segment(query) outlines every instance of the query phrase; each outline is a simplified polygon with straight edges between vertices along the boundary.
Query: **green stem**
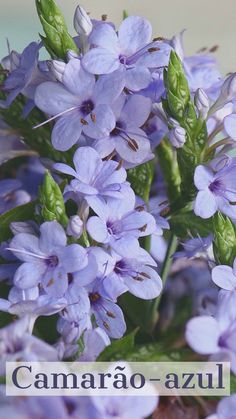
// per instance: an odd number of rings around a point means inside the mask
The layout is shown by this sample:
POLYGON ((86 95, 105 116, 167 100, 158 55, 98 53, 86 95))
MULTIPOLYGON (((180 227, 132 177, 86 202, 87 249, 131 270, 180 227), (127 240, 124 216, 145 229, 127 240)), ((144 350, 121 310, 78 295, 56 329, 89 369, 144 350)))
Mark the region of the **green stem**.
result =
MULTIPOLYGON (((164 288, 170 269, 172 262, 172 257, 174 253, 176 250, 178 244, 178 240, 176 236, 173 234, 171 234, 165 258, 160 275, 162 279, 163 287, 164 288)), ((159 297, 152 301, 151 313, 152 312, 153 313, 157 311, 161 300, 161 298, 159 297)))

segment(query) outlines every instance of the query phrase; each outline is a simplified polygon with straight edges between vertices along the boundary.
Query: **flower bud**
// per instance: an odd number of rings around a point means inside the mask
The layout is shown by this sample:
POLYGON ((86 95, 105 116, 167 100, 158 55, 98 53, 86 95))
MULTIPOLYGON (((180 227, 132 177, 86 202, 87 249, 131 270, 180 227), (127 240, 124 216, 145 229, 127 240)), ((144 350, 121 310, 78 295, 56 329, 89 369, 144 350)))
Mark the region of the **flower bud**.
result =
POLYGON ((92 30, 92 23, 88 15, 83 8, 79 5, 78 5, 75 12, 74 19, 74 27, 76 31, 79 35, 84 35, 88 36, 92 30))
POLYGON ((182 148, 186 140, 186 133, 185 129, 180 126, 175 126, 169 133, 169 138, 172 145, 176 148, 182 148))
POLYGON ((48 61, 48 66, 50 70, 55 77, 59 82, 62 82, 65 69, 66 65, 67 64, 63 61, 57 60, 51 60, 53 61, 48 61))
POLYGON ((236 72, 232 74, 226 78, 221 88, 221 90, 220 94, 218 98, 211 108, 210 113, 211 115, 228 103, 236 99, 236 72))
POLYGON ((198 88, 195 94, 194 101, 198 111, 201 118, 206 119, 209 109, 209 100, 207 95, 202 88, 198 88))
POLYGON ((77 215, 70 217, 70 219, 67 228, 67 234, 76 238, 79 238, 81 235, 83 231, 83 222, 79 216, 77 215))

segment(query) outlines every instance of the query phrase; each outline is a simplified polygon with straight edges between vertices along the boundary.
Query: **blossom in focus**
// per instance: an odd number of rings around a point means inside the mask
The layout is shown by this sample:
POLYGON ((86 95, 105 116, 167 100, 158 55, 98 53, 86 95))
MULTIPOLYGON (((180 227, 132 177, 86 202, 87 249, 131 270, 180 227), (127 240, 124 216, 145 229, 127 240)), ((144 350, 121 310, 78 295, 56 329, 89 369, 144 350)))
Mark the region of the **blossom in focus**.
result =
POLYGON ((130 16, 123 21, 117 33, 111 25, 105 23, 96 25, 93 29, 89 37, 89 42, 93 47, 84 56, 82 60, 83 65, 86 70, 94 74, 110 74, 116 70, 121 71, 125 69, 125 86, 132 91, 138 91, 148 86, 151 81, 151 74, 149 69, 166 66, 168 62, 171 47, 165 43, 156 41, 152 41, 152 30, 151 25, 146 19, 136 16, 130 16))
POLYGON ((68 287, 68 274, 78 271, 86 266, 88 261, 86 250, 77 244, 72 244, 67 246, 67 240, 66 235, 62 227, 55 221, 43 223, 40 227, 40 238, 30 234, 22 233, 16 234, 10 243, 10 250, 15 256, 24 262, 17 270, 14 276, 14 282, 16 286, 22 289, 27 289, 41 284, 46 292, 50 295, 56 297, 62 297, 68 287))
POLYGON ((214 215, 217 210, 232 218, 236 218, 236 206, 235 208, 236 194, 235 180, 236 172, 236 160, 233 158, 226 163, 224 158, 222 159, 225 163, 221 169, 219 161, 218 164, 219 169, 214 170, 210 167, 201 165, 197 166, 194 176, 194 183, 198 191, 194 205, 194 210, 195 214, 203 218, 208 218, 214 215))
POLYGON ((109 76, 104 75, 96 81, 95 77, 84 70, 79 59, 73 57, 66 66, 62 78, 62 83, 56 82, 47 82, 40 84, 35 93, 35 103, 40 109, 57 120, 52 131, 52 143, 55 149, 62 151, 70 149, 80 138, 82 132, 92 138, 97 139, 107 137, 111 131, 115 128, 115 117, 111 107, 113 101, 119 96, 123 89, 124 85, 124 78, 122 73, 114 73, 109 76))

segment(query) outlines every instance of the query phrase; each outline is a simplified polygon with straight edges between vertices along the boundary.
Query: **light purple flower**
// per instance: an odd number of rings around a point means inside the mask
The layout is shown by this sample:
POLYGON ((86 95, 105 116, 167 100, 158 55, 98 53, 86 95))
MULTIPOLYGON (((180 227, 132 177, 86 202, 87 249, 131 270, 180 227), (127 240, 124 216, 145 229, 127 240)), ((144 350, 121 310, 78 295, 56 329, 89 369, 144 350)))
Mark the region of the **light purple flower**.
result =
POLYGON ((91 362, 96 361, 97 358, 104 349, 111 343, 109 338, 103 329, 99 327, 96 327, 98 328, 86 330, 83 335, 83 338, 84 350, 79 356, 78 360, 82 362, 91 362))
POLYGON ((236 394, 232 394, 231 396, 223 398, 218 404, 216 414, 211 415, 206 418, 207 419, 236 419, 236 394))
POLYGON ((147 157, 151 156, 150 143, 146 134, 141 128, 147 120, 151 111, 151 100, 140 95, 135 94, 130 96, 126 101, 126 95, 121 95, 114 103, 112 108, 116 119, 116 124, 114 128, 110 133, 109 137, 95 141, 93 145, 102 157, 105 157, 109 155, 114 151, 125 161, 137 164, 145 161, 147 157))
POLYGON ((119 306, 112 301, 112 299, 104 295, 102 287, 102 279, 98 278, 95 282, 88 287, 88 293, 91 306, 91 312, 95 317, 97 325, 105 331, 109 337, 118 339, 124 335, 126 328, 124 317, 122 311, 119 306))
POLYGON ((5 374, 5 362, 8 361, 56 361, 58 360, 56 351, 53 347, 41 340, 36 337, 31 335, 28 330, 29 322, 28 318, 26 317, 12 323, 4 328, 0 329, 0 357, 1 361, 0 366, 0 374, 3 375, 5 374))
POLYGON ((184 249, 184 250, 176 252, 174 255, 175 258, 180 258, 184 257, 191 258, 200 254, 206 254, 206 252, 212 244, 213 237, 214 236, 210 235, 206 237, 201 237, 193 238, 183 243, 181 243, 184 249))
POLYGON ((215 284, 221 288, 225 290, 231 291, 236 290, 236 258, 233 265, 233 268, 229 266, 225 265, 219 265, 213 268, 212 273, 212 279, 215 284))
MULTIPOLYGON (((234 204, 236 200, 236 189, 235 185, 236 167, 236 160, 234 159, 229 160, 228 162, 223 158, 225 166, 214 171, 211 167, 201 165, 196 168, 194 176, 194 181, 195 185, 198 190, 194 206, 194 213, 202 218, 208 218, 214 215, 217 210, 218 210, 232 218, 236 218, 236 208, 234 204)), ((220 162, 218 162, 218 167, 220 167, 220 162)))
POLYGON ((14 277, 14 284, 21 289, 26 289, 34 287, 40 284, 49 295, 56 297, 62 297, 68 287, 68 274, 78 271, 84 268, 88 263, 88 259, 86 251, 80 245, 74 244, 67 246, 67 239, 64 230, 56 221, 42 223, 40 230, 40 236, 39 238, 31 234, 21 233, 15 235, 10 244, 10 249, 14 255, 24 262, 17 270, 14 277))
POLYGON ((75 170, 67 165, 60 163, 54 165, 55 169, 61 172, 74 177, 69 186, 65 188, 65 193, 75 193, 80 199, 86 199, 87 203, 96 211, 96 205, 99 205, 101 200, 109 200, 110 198, 121 199, 126 195, 128 200, 127 191, 131 199, 134 198, 133 193, 129 185, 126 181, 126 171, 116 162, 111 160, 103 162, 98 153, 92 147, 80 147, 75 153, 73 159, 75 170))
POLYGON ((226 291, 220 291, 219 300, 217 310, 215 317, 207 316, 201 316, 193 318, 187 323, 186 332, 186 340, 195 352, 205 355, 211 355, 211 360, 231 361, 231 368, 234 374, 236 373, 236 312, 235 308, 236 304, 236 291, 229 293, 226 291))
POLYGON ((22 188, 22 184, 19 180, 15 179, 5 179, 0 181, 0 214, 8 211, 13 208, 14 208, 19 205, 22 205, 30 201, 31 199, 30 195, 24 190, 22 188))
POLYGON ((82 67, 79 59, 74 58, 69 61, 65 68, 62 78, 63 84, 58 82, 49 82, 43 83, 37 88, 35 96, 35 102, 37 106, 47 114, 53 116, 50 120, 58 118, 52 132, 52 143, 56 150, 65 151, 72 147, 80 138, 82 132, 92 138, 97 139, 107 137, 115 126, 115 117, 111 107, 112 102, 119 96, 123 89, 124 85, 124 75, 120 72, 116 72, 108 76, 103 76, 96 82, 95 77, 85 71, 82 67))
POLYGON ((95 26, 89 37, 90 44, 95 48, 90 49, 85 55, 82 60, 83 65, 86 70, 94 74, 108 74, 118 70, 126 69, 126 87, 134 92, 147 87, 151 80, 151 75, 149 69, 153 68, 162 67, 168 64, 168 60, 170 49, 169 45, 162 42, 152 42, 152 29, 150 24, 146 19, 135 16, 130 16, 123 21, 117 33, 109 24, 100 24, 95 26))
POLYGON ((133 252, 132 257, 119 256, 115 254, 112 255, 115 261, 115 263, 113 272, 104 277, 102 284, 107 295, 115 300, 118 296, 127 291, 139 298, 146 299, 153 299, 160 295, 162 288, 162 282, 160 277, 155 270, 151 267, 149 265, 155 266, 156 264, 149 254, 142 249, 138 247, 138 244, 133 243, 133 252))
POLYGON ((131 238, 138 238, 152 234, 156 229, 156 223, 154 217, 144 210, 130 210, 130 204, 128 200, 126 205, 120 205, 119 200, 114 200, 105 205, 103 204, 96 208, 97 216, 90 217, 87 223, 87 230, 90 235, 95 241, 109 245, 118 253, 122 255, 132 254, 133 240, 128 240, 131 238))
POLYGON ((225 117, 223 121, 224 125, 224 129, 228 136, 235 141, 236 141, 236 114, 233 113, 225 117))

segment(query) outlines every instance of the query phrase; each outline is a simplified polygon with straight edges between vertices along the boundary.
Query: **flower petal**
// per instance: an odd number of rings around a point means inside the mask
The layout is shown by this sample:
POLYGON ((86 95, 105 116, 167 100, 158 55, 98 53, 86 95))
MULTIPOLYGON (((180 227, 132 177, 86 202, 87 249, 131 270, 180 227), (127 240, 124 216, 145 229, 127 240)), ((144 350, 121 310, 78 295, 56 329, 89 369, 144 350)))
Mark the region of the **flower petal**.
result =
POLYGON ((40 233, 41 233, 39 241, 39 246, 43 253, 44 251, 46 255, 50 256, 50 253, 55 251, 55 249, 66 246, 67 240, 65 232, 61 225, 59 223, 55 221, 50 221, 52 222, 47 222, 43 223, 40 227, 40 233))
POLYGON ((186 339, 191 348, 193 348, 197 353, 209 355, 215 353, 219 352, 218 342, 220 335, 220 331, 219 326, 217 322, 213 317, 207 316, 200 316, 192 319, 187 323, 186 334, 186 339))
POLYGON ((78 111, 71 111, 66 115, 62 117, 58 120, 54 126, 52 133, 52 144, 55 149, 61 151, 65 151, 71 148, 80 138, 82 130, 82 124, 79 115, 78 111))
POLYGON ((214 196, 209 189, 204 191, 202 191, 198 192, 195 202, 194 206, 194 210, 195 214, 205 219, 209 218, 214 215, 214 214, 217 210, 218 207, 217 202, 214 196))
POLYGON ((236 114, 232 114, 225 117, 223 123, 224 121, 224 128, 228 136, 229 136, 234 140, 236 140, 236 114))
POLYGON ((87 71, 91 73, 100 75, 101 74, 109 74, 116 70, 120 67, 120 63, 118 58, 116 54, 115 53, 104 48, 97 47, 92 49, 86 53, 82 60, 83 65, 86 70, 87 71))
POLYGON ((71 245, 64 247, 58 251, 57 250, 57 255, 59 259, 59 261, 63 268, 67 273, 72 273, 80 270, 81 269, 85 268, 88 262, 88 258, 86 250, 81 246, 77 244, 71 244, 71 245))
POLYGON ((139 279, 135 279, 129 276, 125 277, 124 281, 128 288, 131 293, 137 297, 147 300, 155 298, 159 296, 162 290, 162 282, 160 277, 155 270, 147 266, 143 266, 142 272, 140 274, 139 279))
POLYGON ((17 270, 14 276, 14 283, 18 288, 23 289, 32 288, 38 285, 47 267, 42 263, 34 263, 26 262, 21 265, 17 270))
POLYGON ((73 94, 68 91, 64 86, 59 83, 51 82, 46 82, 41 84, 37 87, 34 100, 37 107, 46 113, 53 116, 65 111, 72 107, 76 107, 79 103, 79 99, 73 94))
POLYGON ((118 34, 119 42, 122 53, 126 55, 130 55, 135 53, 138 50, 143 47, 151 41, 152 33, 152 29, 151 25, 147 19, 141 17, 135 16, 130 16, 123 21, 119 29, 118 34))
POLYGON ((108 232, 107 227, 105 222, 98 217, 94 216, 92 217, 90 217, 87 223, 87 230, 91 237, 96 241, 100 243, 106 243, 108 240, 108 232))
POLYGON ((236 277, 234 274, 233 270, 230 266, 224 265, 220 265, 213 268, 212 273, 212 279, 215 284, 221 288, 227 290, 231 290, 236 289, 236 277))
POLYGON ((213 180, 214 179, 214 175, 211 169, 205 166, 201 165, 198 165, 196 169, 194 175, 194 183, 196 187, 200 190, 203 190, 207 188, 213 180))
POLYGON ((101 169, 102 165, 102 161, 99 155, 93 148, 89 147, 81 147, 75 152, 73 160, 79 180, 83 182, 88 184, 92 181, 95 174, 97 172, 101 169))
POLYGON ((132 91, 138 91, 145 88, 151 83, 152 79, 150 71, 147 68, 143 67, 135 67, 131 68, 128 68, 126 72, 126 81, 125 83, 126 87, 132 91))

